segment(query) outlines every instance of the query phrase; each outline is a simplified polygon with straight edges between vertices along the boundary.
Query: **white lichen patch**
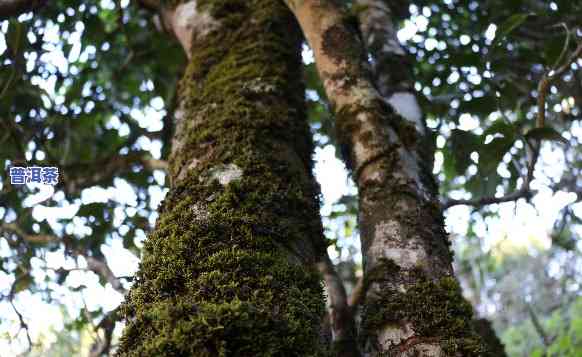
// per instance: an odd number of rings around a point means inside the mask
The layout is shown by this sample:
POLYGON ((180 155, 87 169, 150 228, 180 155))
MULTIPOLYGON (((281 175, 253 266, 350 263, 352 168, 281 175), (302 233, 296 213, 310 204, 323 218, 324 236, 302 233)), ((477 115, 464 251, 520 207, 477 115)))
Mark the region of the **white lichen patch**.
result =
POLYGON ((265 83, 263 79, 259 78, 257 78, 244 85, 244 90, 256 93, 273 93, 276 91, 277 87, 273 84, 265 83))
POLYGON ((171 12, 169 21, 172 29, 185 51, 188 57, 190 57, 193 40, 196 38, 203 38, 211 32, 219 28, 220 23, 214 19, 211 15, 206 12, 200 12, 197 8, 197 1, 189 1, 180 4, 171 12))
POLYGON ((365 82, 358 79, 357 84, 351 87, 352 103, 365 107, 371 107, 374 101, 380 98, 380 96, 376 89, 372 87, 365 82))
POLYGON ((425 131, 422 120, 422 112, 415 95, 409 92, 397 92, 392 94, 388 100, 388 102, 394 110, 408 121, 414 124, 416 128, 419 133, 424 135, 425 131))
POLYGON ((197 221, 204 221, 208 219, 209 218, 209 214, 206 208, 199 204, 195 203, 190 206, 190 210, 193 212, 195 216, 197 221))
POLYGON ((209 180, 209 181, 216 180, 222 185, 225 186, 234 181, 241 179, 243 175, 243 171, 237 165, 233 164, 229 164, 225 165, 218 165, 210 169, 207 173, 203 178, 209 180))
POLYGON ((404 230, 399 222, 395 220, 387 220, 376 225, 374 234, 374 238, 371 246, 369 256, 386 258, 393 261, 399 266, 405 269, 410 269, 420 265, 428 259, 427 253, 414 237, 408 237, 404 236, 404 230))
POLYGON ((415 345, 413 350, 410 350, 410 356, 416 356, 437 357, 442 357, 447 356, 439 344, 418 343, 420 344, 415 345))
POLYGON ((395 324, 389 324, 383 327, 380 332, 378 336, 378 341, 380 345, 384 347, 384 350, 388 350, 391 346, 399 344, 403 341, 413 336, 414 335, 414 331, 411 324, 408 323, 403 326, 393 325, 395 324))

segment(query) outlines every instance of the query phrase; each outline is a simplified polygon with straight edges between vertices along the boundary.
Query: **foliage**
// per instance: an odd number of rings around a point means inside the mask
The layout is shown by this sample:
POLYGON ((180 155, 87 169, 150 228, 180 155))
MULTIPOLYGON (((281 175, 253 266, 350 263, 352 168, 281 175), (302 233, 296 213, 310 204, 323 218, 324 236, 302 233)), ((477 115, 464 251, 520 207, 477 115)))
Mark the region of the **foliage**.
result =
MULTIPOLYGON (((2 298, 7 301, 20 291, 28 290, 39 293, 49 303, 63 293, 59 285, 70 289, 70 294, 79 294, 78 283, 71 284, 71 278, 78 269, 90 270, 83 257, 91 257, 97 261, 106 262, 102 248, 116 242, 139 258, 141 242, 154 223, 155 210, 165 183, 163 171, 154 172, 151 161, 166 158, 171 125, 163 125, 166 116, 171 114, 164 103, 172 103, 179 73, 183 70, 184 57, 179 47, 156 29, 149 13, 125 2, 79 1, 52 1, 33 15, 28 14, 0 23, 7 47, 0 53, 0 160, 2 164, 0 187, 0 216, 2 239, 0 268, 7 285, 2 286, 2 298), (61 172, 54 197, 45 200, 38 188, 9 185, 8 167, 19 166, 57 166, 61 172), (9 224, 28 236, 55 236, 59 239, 33 241, 9 228, 9 224)), ((86 320, 78 328, 99 322, 103 315, 102 311, 93 321, 86 320)), ((107 284, 107 277, 100 275, 100 284, 107 284)))

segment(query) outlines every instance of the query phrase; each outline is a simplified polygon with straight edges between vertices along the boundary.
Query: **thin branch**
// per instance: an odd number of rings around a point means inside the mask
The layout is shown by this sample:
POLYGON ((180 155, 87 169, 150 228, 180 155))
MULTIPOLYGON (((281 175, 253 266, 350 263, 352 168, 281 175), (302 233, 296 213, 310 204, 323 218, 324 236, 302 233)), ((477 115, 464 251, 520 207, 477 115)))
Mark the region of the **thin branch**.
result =
MULTIPOLYGON (((97 257, 89 256, 85 251, 74 251, 74 256, 82 256, 86 259, 88 269, 104 279, 106 281, 110 283, 113 289, 124 295, 125 295, 127 291, 121 283, 120 278, 116 277, 108 265, 105 257, 97 257)), ((28 243, 45 244, 53 242, 59 242, 63 241, 60 237, 53 235, 36 235, 28 234, 15 224, 12 223, 1 224, 0 229, 11 232, 19 237, 23 240, 28 243)))
POLYGON ((78 192, 80 189, 96 185, 103 181, 131 170, 131 165, 136 164, 140 165, 149 170, 160 170, 167 171, 168 165, 166 161, 151 158, 149 152, 139 151, 130 153, 127 155, 118 155, 110 157, 99 162, 94 162, 89 164, 81 163, 69 165, 62 168, 63 178, 56 187, 64 187, 67 192, 78 192), (71 171, 83 173, 80 175, 66 175, 71 171), (94 171, 87 173, 92 167, 94 171))
POLYGON ((113 332, 117 323, 121 319, 116 308, 105 315, 104 317, 95 328, 98 334, 98 330, 103 330, 104 334, 103 339, 97 338, 92 345, 89 353, 89 357, 99 357, 108 354, 112 346, 112 342, 113 332))
POLYGON ((522 188, 518 190, 504 196, 498 197, 484 197, 477 199, 449 199, 443 202, 441 206, 445 210, 451 207, 458 205, 466 205, 476 207, 481 207, 486 205, 502 203, 515 201, 525 197, 527 199, 532 197, 534 193, 528 188, 526 189, 522 188))
POLYGON ((58 237, 50 235, 38 234, 28 234, 23 231, 17 224, 11 223, 4 223, 0 225, 0 229, 13 233, 19 237, 23 240, 28 243, 39 244, 47 244, 53 242, 57 242, 61 240, 58 237))
POLYGON ((542 341, 542 342, 546 348, 552 343, 552 339, 546 332, 533 309, 530 304, 526 304, 527 309, 528 313, 536 331, 540 337, 542 341))
POLYGON ((11 307, 18 317, 20 326, 20 328, 19 332, 23 329, 25 330, 26 336, 28 343, 28 345, 27 352, 31 352, 33 344, 30 334, 28 325, 25 321, 22 314, 19 311, 16 307, 13 301, 12 297, 9 299, 11 307))
POLYGON ((95 273, 104 279, 111 284, 112 288, 121 294, 125 295, 127 291, 121 283, 120 279, 116 277, 107 263, 105 256, 99 258, 86 255, 82 254, 87 263, 88 269, 95 273))
POLYGON ((551 85, 555 80, 559 78, 570 68, 572 63, 582 56, 582 42, 578 44, 576 49, 568 58, 562 66, 555 68, 545 73, 538 85, 538 97, 537 102, 538 110, 537 127, 545 127, 545 111, 546 97, 551 85))
POLYGON ((325 253, 322 261, 317 263, 317 267, 324 279, 331 303, 330 319, 332 332, 332 337, 338 356, 359 356, 356 345, 356 338, 354 317, 352 311, 347 301, 347 295, 343 283, 336 270, 327 253, 325 253))
MULTIPOLYGON (((527 172, 523 179, 523 183, 520 189, 506 195, 499 197, 486 197, 475 199, 461 200, 447 199, 442 204, 443 211, 457 205, 466 205, 476 207, 481 207, 485 205, 516 201, 522 198, 529 199, 536 193, 530 189, 530 185, 533 180, 535 168, 539 157, 541 143, 540 139, 532 142, 526 140, 526 143, 530 149, 530 156, 528 163, 527 172)), ((543 128, 545 125, 545 107, 547 94, 552 83, 557 79, 564 75, 574 62, 582 56, 582 41, 576 49, 566 60, 561 66, 557 67, 559 60, 556 64, 553 69, 546 72, 543 76, 538 85, 538 96, 537 100, 538 112, 536 123, 536 128, 543 128)), ((564 57, 563 54, 559 57, 564 57)))
POLYGON ((28 344, 27 352, 30 353, 33 347, 33 343, 30 334, 29 327, 20 311, 18 310, 13 301, 16 293, 15 289, 18 281, 21 278, 16 278, 13 284, 12 284, 8 298, 11 306, 13 310, 16 314, 19 320, 20 328, 18 334, 24 329, 25 331, 28 344))

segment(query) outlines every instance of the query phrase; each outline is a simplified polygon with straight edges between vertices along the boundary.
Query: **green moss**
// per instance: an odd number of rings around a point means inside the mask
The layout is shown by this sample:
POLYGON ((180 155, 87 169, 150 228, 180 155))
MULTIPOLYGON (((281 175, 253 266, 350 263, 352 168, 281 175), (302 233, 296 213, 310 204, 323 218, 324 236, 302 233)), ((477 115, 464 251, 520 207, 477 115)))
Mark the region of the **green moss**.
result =
POLYGON ((412 148, 416 145, 419 140, 419 135, 414 124, 408 121, 403 118, 398 118, 400 119, 396 128, 397 134, 403 144, 407 148, 412 148))
POLYGON ((366 303, 362 318, 362 326, 363 336, 375 333, 388 325, 399 326, 404 320, 412 325, 416 338, 425 339, 438 338, 443 349, 448 356, 481 356, 485 352, 479 336, 474 333, 471 326, 472 306, 463 298, 459 284, 454 277, 444 277, 437 280, 429 279, 420 268, 404 271, 394 262, 388 259, 384 259, 370 276, 368 283, 375 282, 380 284, 381 289, 378 295, 366 303), (405 293, 397 287, 400 283, 407 288, 405 293), (390 279, 392 284, 383 284, 384 279, 390 279), (398 272, 397 284, 393 279, 398 272))
POLYGON ((347 23, 333 25, 324 31, 322 38, 322 49, 324 53, 338 63, 351 59, 358 62, 363 53, 362 48, 359 42, 355 41, 356 34, 347 23))
POLYGON ((319 325, 325 310, 321 281, 317 273, 307 268, 325 248, 319 216, 319 190, 311 174, 313 146, 305 116, 300 53, 301 35, 288 9, 277 0, 204 0, 197 3, 222 24, 220 28, 197 42, 179 89, 185 115, 177 124, 174 141, 178 144, 170 159, 171 189, 159 210, 160 214, 155 230, 147 239, 139 272, 121 311, 128 321, 118 353, 124 356, 308 356, 323 353, 319 343, 319 325), (227 165, 236 165, 243 173, 241 178, 222 185, 209 173, 227 165))
POLYGON ((482 339, 486 347, 488 352, 488 356, 495 357, 506 357, 505 347, 504 345, 496 334, 490 321, 486 319, 483 318, 479 319, 474 319, 472 322, 473 327, 476 332, 482 339))
POLYGON ((400 272, 400 268, 393 260, 383 257, 381 257, 376 265, 375 269, 368 272, 365 277, 365 286, 364 291, 366 291, 371 283, 381 281, 387 277, 393 277, 400 272))

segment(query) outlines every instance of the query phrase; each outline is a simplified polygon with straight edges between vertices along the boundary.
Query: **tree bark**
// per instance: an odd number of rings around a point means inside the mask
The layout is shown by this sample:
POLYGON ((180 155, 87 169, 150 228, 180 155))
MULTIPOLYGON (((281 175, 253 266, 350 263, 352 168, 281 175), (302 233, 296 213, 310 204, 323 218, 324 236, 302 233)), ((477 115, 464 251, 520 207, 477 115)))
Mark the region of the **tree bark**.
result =
MULTIPOLYGON (((357 0, 356 3, 359 8, 359 26, 364 44, 368 52, 372 57, 371 65, 374 81, 382 97, 405 119, 415 125, 419 139, 422 144, 418 148, 418 154, 422 161, 419 166, 422 165, 427 174, 433 171, 434 143, 430 130, 427 126, 424 114, 419 104, 414 86, 414 79, 411 57, 400 44, 397 35, 398 28, 396 24, 399 20, 401 9, 408 1, 389 4, 383 0, 357 0)), ((473 318, 472 325, 475 331, 481 338, 490 355, 499 357, 506 356, 503 345, 495 333, 490 322, 485 319, 473 318)), ((434 195, 438 195, 438 189, 433 186, 434 195)))
POLYGON ((409 1, 396 1, 389 4, 384 0, 357 0, 359 27, 362 37, 363 44, 371 58, 370 64, 373 80, 380 94, 401 117, 413 124, 417 131, 417 135, 422 142, 418 149, 422 159, 421 164, 427 166, 428 171, 432 172, 434 157, 434 144, 432 135, 426 124, 425 116, 419 102, 414 86, 415 82, 412 69, 412 58, 400 44, 397 36, 398 28, 396 24, 402 16, 402 8, 408 6, 409 1))
POLYGON ((505 346, 496 334, 491 322, 487 319, 483 318, 477 318, 472 321, 473 327, 476 332, 482 339, 487 348, 487 351, 489 355, 497 357, 507 357, 505 350, 505 346))
POLYGON ((121 309, 128 322, 118 352, 123 356, 309 356, 321 353, 319 326, 325 309, 320 278, 314 267, 324 249, 319 213, 318 188, 312 175, 312 145, 304 107, 300 52, 301 37, 291 13, 277 0, 206 0, 173 4, 163 10, 164 18, 183 45, 189 56, 189 64, 179 89, 180 105, 176 113, 176 128, 169 165, 171 189, 159 210, 160 215, 155 230, 147 239, 137 279, 121 309))
MULTIPOLYGON (((423 134, 422 116, 414 115, 414 122, 407 121, 407 112, 398 109, 398 101, 385 100, 372 79, 372 72, 353 20, 331 0, 287 0, 288 4, 295 14, 314 53, 318 70, 336 117, 337 130, 340 141, 349 148, 350 156, 346 159, 359 189, 359 221, 364 261, 364 302, 360 332, 362 348, 365 356, 432 356, 451 355, 474 356, 483 354, 481 341, 471 328, 472 308, 462 297, 460 288, 453 275, 450 245, 443 224, 442 212, 437 197, 437 187, 426 161, 431 160, 422 151, 421 139, 423 134)), ((390 80, 382 80, 378 87, 384 86, 390 80)))
POLYGON ((334 266, 326 252, 324 256, 317 264, 319 270, 323 276, 330 302, 329 315, 330 324, 332 335, 332 349, 334 356, 341 357, 355 357, 360 356, 357 346, 356 329, 353 311, 352 307, 348 303, 347 294, 342 279, 337 273, 334 266))

